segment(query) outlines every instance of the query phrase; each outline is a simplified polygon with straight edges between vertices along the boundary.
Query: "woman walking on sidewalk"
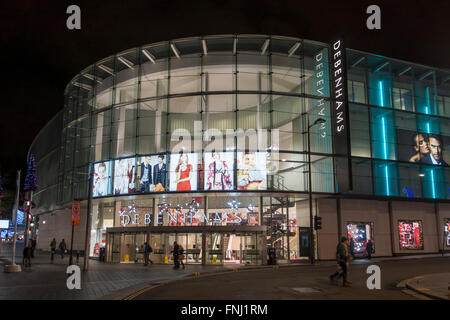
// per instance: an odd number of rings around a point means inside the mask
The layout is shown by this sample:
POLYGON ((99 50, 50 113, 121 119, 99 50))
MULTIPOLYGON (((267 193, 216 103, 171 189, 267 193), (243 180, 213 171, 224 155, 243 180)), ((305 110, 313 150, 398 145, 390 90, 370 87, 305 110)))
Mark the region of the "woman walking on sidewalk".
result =
POLYGON ((51 254, 51 264, 53 264, 54 259, 54 255, 56 252, 56 247, 57 243, 55 238, 54 237, 51 243, 50 242, 51 254))

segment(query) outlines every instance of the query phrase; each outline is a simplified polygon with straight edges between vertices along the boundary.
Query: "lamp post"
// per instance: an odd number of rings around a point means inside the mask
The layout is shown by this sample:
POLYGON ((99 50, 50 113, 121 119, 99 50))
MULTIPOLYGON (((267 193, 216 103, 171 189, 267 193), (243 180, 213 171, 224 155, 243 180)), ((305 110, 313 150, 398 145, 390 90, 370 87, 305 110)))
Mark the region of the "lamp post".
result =
POLYGON ((313 246, 313 223, 312 202, 312 182, 311 161, 310 138, 310 128, 314 126, 315 125, 325 123, 326 121, 325 119, 321 118, 316 119, 313 124, 309 125, 309 113, 308 115, 308 128, 307 132, 308 148, 308 162, 309 184, 309 206, 310 224, 309 249, 310 263, 314 265, 315 255, 315 254, 313 246))
POLYGON ((16 192, 14 209, 13 213, 14 229, 13 240, 12 261, 10 265, 6 265, 4 268, 4 272, 21 272, 21 266, 15 264, 16 239, 17 237, 17 212, 19 204, 20 182, 21 170, 17 170, 16 187, 16 192))
POLYGON ((90 238, 91 218, 92 196, 93 189, 94 171, 94 167, 92 164, 89 176, 88 200, 87 205, 86 227, 85 241, 84 262, 84 270, 87 271, 88 269, 89 256, 90 242, 90 238))

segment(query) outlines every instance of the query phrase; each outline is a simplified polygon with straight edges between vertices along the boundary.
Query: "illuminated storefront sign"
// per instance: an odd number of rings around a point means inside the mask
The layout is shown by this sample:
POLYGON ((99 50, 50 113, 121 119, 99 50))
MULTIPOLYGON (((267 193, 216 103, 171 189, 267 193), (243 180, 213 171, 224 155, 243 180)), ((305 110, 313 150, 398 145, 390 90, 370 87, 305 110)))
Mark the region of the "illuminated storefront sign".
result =
POLYGON ((138 226, 153 225, 158 225, 181 226, 204 225, 259 225, 259 213, 255 211, 255 207, 251 204, 246 208, 239 208, 240 203, 232 199, 228 204, 230 209, 219 209, 206 213, 202 210, 199 210, 199 204, 195 202, 181 206, 173 206, 167 203, 160 204, 158 214, 153 218, 150 208, 140 208, 132 204, 119 210, 120 226, 124 227, 134 225, 138 226))
POLYGON ((330 66, 332 82, 331 86, 332 110, 333 144, 334 148, 334 152, 337 156, 335 157, 336 179, 336 192, 346 192, 352 190, 351 168, 350 147, 350 139, 348 127, 349 121, 346 64, 345 57, 346 53, 344 44, 342 38, 331 44, 331 49, 330 66))

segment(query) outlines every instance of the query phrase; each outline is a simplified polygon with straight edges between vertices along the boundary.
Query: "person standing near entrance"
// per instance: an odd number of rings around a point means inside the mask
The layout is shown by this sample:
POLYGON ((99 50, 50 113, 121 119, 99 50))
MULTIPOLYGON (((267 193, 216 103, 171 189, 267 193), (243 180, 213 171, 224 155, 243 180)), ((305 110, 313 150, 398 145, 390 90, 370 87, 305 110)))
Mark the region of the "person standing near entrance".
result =
POLYGON ((54 259, 54 255, 56 252, 56 247, 57 243, 55 238, 54 237, 50 244, 51 252, 51 263, 53 264, 54 259))
POLYGON ((179 247, 176 241, 174 241, 173 246, 171 253, 173 254, 174 265, 174 269, 179 269, 180 264, 179 263, 179 247))
POLYGON ((149 261, 152 265, 153 263, 149 257, 149 254, 153 251, 150 245, 146 242, 144 244, 144 266, 147 266, 149 261))
POLYGON ((373 245, 371 240, 369 240, 366 245, 367 258, 370 260, 371 259, 371 255, 373 251, 373 245))
POLYGON ((329 276, 329 277, 331 281, 335 281, 341 277, 343 277, 343 286, 346 287, 350 287, 351 282, 347 281, 348 263, 351 259, 351 257, 349 257, 349 249, 348 251, 349 242, 347 238, 346 237, 342 237, 340 242, 337 247, 336 258, 340 270, 333 274, 329 276))
POLYGON ((64 239, 63 238, 60 244, 59 243, 59 248, 61 252, 61 257, 63 260, 65 252, 67 248, 66 244, 64 239))
POLYGON ((178 245, 179 249, 179 261, 182 266, 183 269, 185 269, 184 261, 183 261, 185 257, 184 253, 184 249, 182 245, 180 245, 182 244, 178 245))

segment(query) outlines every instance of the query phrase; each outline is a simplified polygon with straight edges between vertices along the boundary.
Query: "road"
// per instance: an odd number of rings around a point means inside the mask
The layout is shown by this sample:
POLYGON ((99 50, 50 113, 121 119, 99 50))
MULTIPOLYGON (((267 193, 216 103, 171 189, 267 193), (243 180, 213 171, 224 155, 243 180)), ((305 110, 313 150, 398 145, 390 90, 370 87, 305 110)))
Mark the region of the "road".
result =
POLYGON ((424 274, 447 272, 450 268, 450 257, 436 258, 380 261, 357 260, 350 265, 349 279, 352 283, 352 288, 346 288, 330 282, 328 275, 337 270, 334 265, 326 264, 315 266, 297 266, 281 267, 277 269, 268 269, 252 270, 196 277, 176 281, 161 285, 156 284, 152 289, 144 292, 133 299, 139 300, 162 299, 221 300, 251 300, 281 299, 285 300, 300 299, 312 300, 321 299, 370 300, 374 299, 401 300, 412 300, 420 298, 406 293, 396 286, 400 281, 424 274), (369 290, 366 285, 367 278, 371 275, 366 273, 367 267, 372 264, 377 264, 381 270, 381 290, 369 290))

